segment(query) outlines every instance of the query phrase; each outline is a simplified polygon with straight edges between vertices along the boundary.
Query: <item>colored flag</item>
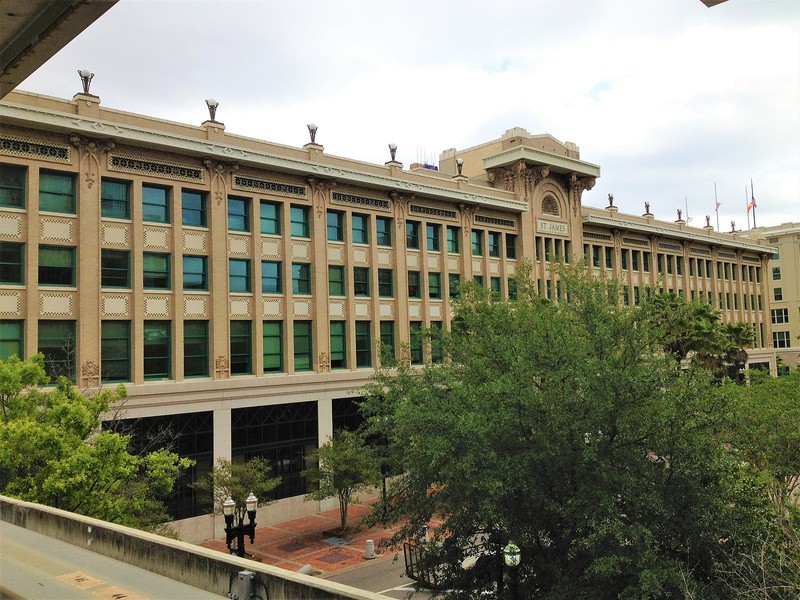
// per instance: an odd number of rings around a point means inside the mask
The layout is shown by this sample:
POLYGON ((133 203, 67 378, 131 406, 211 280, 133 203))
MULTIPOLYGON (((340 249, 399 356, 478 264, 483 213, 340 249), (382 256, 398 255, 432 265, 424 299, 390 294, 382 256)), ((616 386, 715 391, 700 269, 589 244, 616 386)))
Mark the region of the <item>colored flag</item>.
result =
POLYGON ((751 201, 747 204, 747 209, 748 214, 752 208, 753 209, 757 207, 756 201, 754 197, 755 196, 751 196, 751 201))
POLYGON ((716 202, 716 206, 715 211, 718 211, 721 205, 721 202, 717 201, 716 202))

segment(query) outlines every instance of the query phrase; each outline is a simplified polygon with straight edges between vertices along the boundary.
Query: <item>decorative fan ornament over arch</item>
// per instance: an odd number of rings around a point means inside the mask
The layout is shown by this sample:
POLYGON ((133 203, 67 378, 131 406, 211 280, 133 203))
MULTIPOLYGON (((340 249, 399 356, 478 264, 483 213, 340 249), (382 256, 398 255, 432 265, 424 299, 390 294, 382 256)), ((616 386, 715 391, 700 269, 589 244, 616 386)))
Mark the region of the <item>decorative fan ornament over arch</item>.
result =
POLYGON ((543 214, 547 214, 556 216, 560 216, 560 207, 558 202, 553 196, 547 195, 542 201, 541 210, 543 214))

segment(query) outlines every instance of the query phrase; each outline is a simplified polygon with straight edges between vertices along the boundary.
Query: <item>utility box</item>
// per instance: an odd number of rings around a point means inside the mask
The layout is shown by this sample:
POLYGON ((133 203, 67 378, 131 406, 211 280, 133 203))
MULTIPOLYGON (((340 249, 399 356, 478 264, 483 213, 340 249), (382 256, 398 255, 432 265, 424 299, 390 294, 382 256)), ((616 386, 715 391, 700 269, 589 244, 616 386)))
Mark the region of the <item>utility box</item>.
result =
POLYGON ((244 570, 238 573, 237 593, 236 600, 248 600, 254 595, 254 572, 244 570))

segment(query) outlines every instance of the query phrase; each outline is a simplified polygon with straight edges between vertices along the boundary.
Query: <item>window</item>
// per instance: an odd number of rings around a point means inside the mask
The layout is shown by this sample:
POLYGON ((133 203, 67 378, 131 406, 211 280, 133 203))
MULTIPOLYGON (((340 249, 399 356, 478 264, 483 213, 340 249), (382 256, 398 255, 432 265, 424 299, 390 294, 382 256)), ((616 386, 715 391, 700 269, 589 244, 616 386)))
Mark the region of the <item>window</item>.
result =
POLYGON ((392 219, 387 217, 376 217, 376 228, 377 232, 376 239, 377 246, 392 247, 392 219))
POLYGON ((419 231, 420 223, 412 221, 406 221, 406 242, 407 248, 412 249, 419 249, 419 231))
POLYGON ((292 263, 292 276, 293 294, 311 294, 311 268, 310 264, 304 263, 292 263))
POLYGON ((510 300, 517 300, 518 295, 517 282, 513 277, 507 280, 507 284, 508 296, 510 300))
POLYGON ((642 253, 643 261, 643 271, 647 273, 651 272, 650 271, 651 259, 651 253, 649 252, 644 252, 642 253))
POLYGON ((771 318, 772 324, 786 324, 789 322, 788 309, 786 308, 782 308, 778 309, 771 309, 771 318))
POLYGON ((372 367, 371 346, 371 323, 368 321, 357 321, 355 324, 355 341, 356 363, 356 367, 372 367))
POLYGON ((421 298, 421 280, 419 271, 408 271, 408 294, 409 298, 421 298))
POLYGON ((344 267, 336 265, 329 265, 328 269, 329 289, 329 296, 346 296, 345 274, 344 267))
POLYGON ((471 247, 473 256, 483 256, 483 231, 479 230, 472 230, 471 235, 471 247))
POLYGON ((665 255, 667 274, 672 275, 674 271, 674 267, 673 266, 675 257, 671 256, 665 255))
POLYGON ((452 226, 447 226, 447 252, 453 254, 459 254, 460 250, 460 228, 452 226))
POLYGON ((264 373, 283 372, 283 323, 280 321, 263 321, 263 369, 264 373))
MULTIPOLYGON (((602 247, 597 245, 591 245, 592 255, 592 266, 596 268, 600 268, 601 261, 602 247)), ((661 255, 658 256, 661 258, 661 255)))
POLYGON ((428 288, 429 298, 434 299, 441 299, 442 295, 441 286, 441 273, 428 273, 428 288))
POLYGON ((500 298, 502 295, 502 285, 501 281, 502 281, 500 277, 490 277, 490 290, 496 298, 500 298))
POLYGON ((410 358, 411 364, 423 364, 424 360, 423 345, 422 322, 416 321, 410 322, 410 358))
POLYGON ((162 223, 168 223, 170 222, 168 189, 149 185, 142 185, 142 195, 143 221, 162 223))
POLYGON ((231 375, 252 374, 252 368, 251 321, 230 321, 230 371, 231 375))
POLYGON ((260 203, 260 230, 262 234, 281 235, 281 213, 279 204, 262 200, 260 203))
POLYGON ((130 186, 128 182, 103 179, 101 181, 101 216, 111 218, 130 219, 130 186))
POLYGON ((781 268, 779 267, 773 267, 772 270, 772 279, 776 281, 782 280, 781 279, 781 268))
POLYGON ((183 189, 181 192, 182 207, 182 224, 186 226, 207 227, 206 201, 206 195, 201 192, 183 189))
POLYGON ((22 359, 24 359, 24 321, 20 320, 0 320, 0 360, 8 360, 13 354, 22 359))
MULTIPOLYGON (((783 288, 777 287, 775 288, 774 289, 774 300, 777 301, 781 301, 783 300, 782 289, 783 288)), ((759 305, 759 309, 761 308, 759 305)))
POLYGON ((628 270, 629 266, 629 258, 630 250, 626 249, 621 249, 621 270, 628 270))
POLYGON ((208 289, 207 262, 207 257, 203 256, 183 255, 183 289, 187 291, 200 291, 208 289))
POLYGON ((484 276, 482 275, 474 275, 473 278, 473 282, 482 287, 484 287, 484 276))
POLYGON ((40 285, 67 286, 74 286, 76 281, 75 254, 75 248, 48 246, 39 246, 39 256, 38 277, 40 285))
POLYGON ((150 380, 169 379, 171 375, 171 321, 145 320, 143 328, 143 344, 144 378, 150 380))
POLYGON ((369 244, 369 216, 355 213, 352 216, 352 239, 353 243, 364 244, 369 244))
POLYGON ((188 378, 195 377, 207 377, 209 374, 209 346, 208 321, 192 320, 186 320, 184 324, 184 377, 188 378))
POLYGON ((75 379, 77 346, 76 329, 75 321, 69 320, 39 320, 38 325, 38 351, 44 355, 45 363, 45 370, 52 382, 56 382, 60 376, 64 376, 74 383, 75 379))
POLYGON ((449 297, 452 299, 459 298, 460 296, 459 288, 460 282, 460 274, 450 273, 448 275, 449 297))
POLYGON ((76 210, 74 183, 74 176, 69 174, 41 171, 40 176, 39 199, 39 210, 53 212, 75 214, 76 210))
POLYGON ((443 324, 441 321, 431 321, 430 325, 431 333, 431 362, 435 364, 443 362, 444 357, 442 336, 443 324))
POLYGON ((143 253, 143 287, 146 289, 170 289, 170 254, 143 253))
POLYGON ((389 352, 392 357, 396 357, 395 347, 394 321, 381 321, 379 325, 380 329, 380 341, 386 351, 389 352))
POLYGON ((346 321, 330 321, 330 365, 331 369, 342 369, 347 368, 346 351, 346 321))
POLYGON ((390 298, 394 297, 393 284, 393 271, 390 269, 378 269, 378 288, 380 297, 390 298))
POLYGON ((500 257, 501 253, 501 234, 498 232, 491 232, 491 230, 488 234, 488 253, 490 257, 500 257))
POLYGON ((678 256, 677 258, 676 256, 676 272, 679 276, 683 275, 683 257, 678 256))
POLYGON ((361 267, 354 267, 353 272, 354 292, 355 296, 368 297, 370 296, 369 268, 361 267))
POLYGON ((16 208, 24 208, 25 202, 26 168, 22 166, 4 164, 0 164, 0 206, 16 208))
POLYGON ((101 249, 101 287, 130 288, 130 255, 129 251, 121 251, 105 249, 101 249))
POLYGON ((337 211, 327 210, 327 239, 330 241, 344 241, 344 213, 337 211))
POLYGON ((5 284, 24 284, 24 245, 19 243, 4 242, 0 242, 0 283, 5 284))
POLYGON ((437 224, 426 224, 426 242, 428 251, 440 251, 441 247, 441 226, 437 224))
POLYGON ((309 210, 307 207, 291 205, 290 214, 291 226, 290 228, 292 237, 305 238, 310 238, 310 227, 309 210))
POLYGON ((228 231, 250 232, 250 200, 245 198, 228 197, 228 231))
POLYGON ((517 259, 517 236, 514 234, 510 234, 505 234, 505 239, 506 259, 517 259))
POLYGON ((131 381, 131 366, 130 321, 103 320, 101 324, 101 379, 102 383, 125 382, 131 381))
POLYGON ((282 285, 282 263, 278 261, 262 261, 261 265, 262 281, 262 293, 269 294, 280 294, 283 292, 282 285))
POLYGON ((635 251, 631 251, 632 267, 633 271, 640 271, 640 261, 641 251, 637 250, 633 250, 635 251))
POLYGON ((776 348, 787 348, 791 347, 790 332, 786 331, 777 331, 773 333, 773 346, 776 348))
POLYGON ((229 259, 229 290, 233 293, 247 293, 251 291, 250 260, 244 259, 229 259))
POLYGON ((294 321, 294 371, 304 371, 312 369, 312 321, 294 321))

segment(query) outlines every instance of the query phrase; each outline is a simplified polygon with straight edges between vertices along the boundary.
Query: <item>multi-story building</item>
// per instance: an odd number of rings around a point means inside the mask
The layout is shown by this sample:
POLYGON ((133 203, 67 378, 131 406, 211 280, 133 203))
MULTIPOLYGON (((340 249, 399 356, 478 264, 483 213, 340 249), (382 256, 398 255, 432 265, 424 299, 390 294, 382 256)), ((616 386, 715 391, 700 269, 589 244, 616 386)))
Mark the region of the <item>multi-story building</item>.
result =
MULTIPOLYGON (((13 91, 0 104, 0 356, 45 354, 50 375, 65 374, 84 390, 125 383, 129 396, 122 412, 140 439, 168 426, 180 453, 197 461, 196 473, 208 470, 217 458, 267 457, 283 480, 272 509, 288 515, 311 511, 301 474, 309 450, 358 418, 353 394, 368 381, 379 362, 378 339, 398 352, 407 344, 412 364, 439 359, 416 333, 421 328, 448 327, 459 282, 473 279, 507 298, 516 293, 511 278, 522 258, 531 260, 539 293, 550 298, 562 297, 554 263, 584 259, 598 275, 613 274, 625 280, 624 302, 637 305, 648 288, 661 288, 720 307, 724 320, 752 323, 761 346, 772 342, 767 264, 775 250, 764 243, 675 222, 657 221, 648 209, 643 216, 620 215, 611 201, 606 210, 581 207, 582 192, 594 186, 600 167, 582 160, 576 145, 514 128, 487 145, 443 152, 438 168, 416 164, 407 169, 392 156, 383 166, 328 155, 315 139, 297 148, 229 134, 213 115, 198 127, 103 108, 98 97, 80 92, 71 101, 13 91)), ((185 485, 170 506, 177 518, 195 517, 204 511, 185 485)), ((180 524, 187 539, 209 537, 205 519, 187 519, 180 524)))

